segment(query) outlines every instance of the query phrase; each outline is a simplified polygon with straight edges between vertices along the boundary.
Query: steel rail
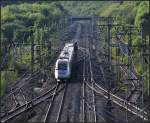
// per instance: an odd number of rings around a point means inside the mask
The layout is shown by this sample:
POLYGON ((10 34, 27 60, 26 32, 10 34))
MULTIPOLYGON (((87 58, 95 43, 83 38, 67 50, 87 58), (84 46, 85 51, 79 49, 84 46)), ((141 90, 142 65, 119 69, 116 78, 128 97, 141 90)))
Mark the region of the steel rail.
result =
POLYGON ((65 87, 64 92, 63 92, 61 101, 58 113, 56 120, 56 122, 59 122, 62 110, 64 102, 65 96, 67 89, 68 83, 65 83, 65 87))
MULTIPOLYGON (((20 82, 21 81, 28 81, 34 77, 35 76, 37 76, 37 72, 38 73, 43 69, 47 67, 50 63, 48 63, 48 64, 44 66, 36 71, 34 71, 34 73, 28 76, 29 77, 24 80, 21 79, 25 79, 22 77, 26 76, 24 75, 20 78, 21 80, 17 80, 15 84, 14 82, 14 86, 20 82)), ((16 92, 16 91, 23 87, 27 84, 29 83, 25 82, 27 83, 23 84, 19 87, 14 87, 16 88, 12 90, 11 93, 10 93, 3 98, 7 98, 8 96, 12 96, 10 95, 16 92)))
POLYGON ((15 102, 15 106, 19 105, 18 104, 18 102, 14 93, 13 92, 12 97, 15 102))
MULTIPOLYGON (((111 93, 109 93, 110 95, 111 100, 115 103, 121 107, 125 108, 127 110, 133 114, 134 114, 140 117, 141 118, 145 119, 143 120, 148 120, 148 116, 149 114, 148 113, 144 111, 144 117, 141 113, 142 111, 143 113, 143 110, 138 107, 134 105, 119 97, 111 93), (128 109, 127 107, 128 104, 128 109)), ((95 86, 99 88, 99 90, 95 90, 97 89, 91 87, 87 82, 86 84, 97 93, 102 95, 103 96, 107 99, 108 99, 108 91, 104 89, 97 84, 95 82, 95 86)))
MULTIPOLYGON (((116 122, 126 122, 118 118, 114 118, 107 115, 105 116, 116 122)), ((103 118, 102 114, 103 115, 102 113, 98 112, 96 112, 98 116, 102 118, 104 121, 104 122, 107 121, 103 118)), ((93 109, 92 108, 88 103, 87 101, 86 104, 92 111, 93 109)), ((106 112, 111 115, 111 113, 105 109, 105 110, 102 111, 106 112)))
POLYGON ((84 107, 85 103, 85 58, 84 56, 83 67, 83 78, 82 91, 82 122, 84 122, 85 118, 85 105, 84 107))
MULTIPOLYGON (((5 122, 15 117, 28 110, 39 104, 49 98, 53 96, 54 94, 55 93, 51 93, 56 87, 57 86, 53 87, 53 88, 42 95, 30 101, 25 104, 18 107, 14 110, 10 112, 7 113, 9 114, 4 114, 1 118, 1 122, 5 122)), ((57 93, 61 91, 61 88, 58 92, 57 90, 57 93)))
MULTIPOLYGON (((89 57, 88 61, 89 59, 89 63, 90 77, 90 82, 92 83, 92 87, 94 87, 94 83, 93 74, 92 65, 91 61, 92 63, 91 58, 91 54, 90 50, 91 52, 90 48, 90 44, 89 37, 87 37, 87 41, 89 44, 89 48, 88 52, 89 56, 88 59, 89 57)), ((94 122, 98 121, 97 120, 96 113, 95 98, 94 92, 92 89, 92 99, 93 107, 94 113, 93 111, 94 115, 94 122)))
MULTIPOLYGON (((23 78, 24 80, 24 78, 27 74, 28 73, 30 72, 27 72, 21 76, 20 79, 15 82, 12 86, 17 86, 15 85, 19 83, 18 82, 22 81, 23 78)), ((11 88, 11 93, 8 94, 2 97, 3 98, 7 98, 12 94, 18 90, 18 89, 14 91, 14 88, 11 88)))
POLYGON ((23 98, 26 104, 28 102, 22 89, 20 87, 20 91, 22 94, 23 98))
MULTIPOLYGON (((86 93, 86 98, 84 99, 88 98, 87 99, 90 103, 92 105, 94 104, 90 102, 92 99, 92 95, 91 97, 92 91, 93 90, 89 90, 89 87, 88 89, 86 85, 85 88, 86 86, 86 91, 85 95, 86 93)), ((86 79, 85 83, 88 81, 92 82, 91 81, 91 80, 90 76, 91 78, 90 73, 90 66, 91 65, 87 64, 86 69, 87 67, 86 72, 88 76, 86 79)), ((89 121, 91 118, 91 111, 89 109, 88 112, 89 116, 88 114, 89 117, 89 121)), ((89 62, 89 57, 88 59, 88 64, 89 62)), ((94 112, 92 112, 92 113, 93 113, 94 112)))
MULTIPOLYGON (((119 118, 114 118, 107 115, 105 116, 116 122, 126 122, 119 118)), ((108 111, 106 109, 102 111, 106 112, 107 114, 113 115, 108 111)), ((96 92, 94 88, 92 88, 93 87, 88 84, 88 83, 86 83, 88 87, 88 86, 96 92)), ((96 114, 100 115, 101 118, 103 114, 100 113, 99 112, 96 112, 96 114), (101 114, 101 115, 100 114, 101 114)), ((97 92, 98 93, 98 92, 97 92)))
MULTIPOLYGON (((131 93, 128 97, 129 99, 127 100, 131 101, 133 100, 131 100, 134 95, 137 95, 136 91, 137 92, 138 85, 136 84, 138 84, 136 80, 138 80, 138 79, 134 73, 132 71, 131 74, 129 77, 134 80, 130 81, 132 82, 132 86, 131 90, 132 88, 131 93)), ((125 73, 126 76, 127 74, 127 69, 126 69, 121 66, 120 65, 121 70, 125 73)), ((138 95, 140 95, 140 93, 138 90, 138 95)))
MULTIPOLYGON (((85 85, 86 81, 90 81, 92 84, 94 83, 93 78, 93 74, 91 62, 90 51, 89 52, 90 44, 89 39, 88 35, 89 37, 89 33, 86 28, 86 35, 85 48, 83 48, 87 51, 85 52, 84 53, 83 69, 83 77, 82 92, 82 98, 83 96, 82 101, 82 122, 86 121, 85 120, 85 86, 86 87, 85 85), (88 64, 86 66, 86 60, 88 64), (87 59, 84 58, 87 57, 87 59), (88 56, 85 56, 86 55, 88 56)), ((93 114, 94 122, 96 122, 96 118, 97 120, 96 115, 95 100, 94 91, 90 89, 91 94, 87 92, 87 95, 88 95, 87 99, 92 101, 92 107, 94 111, 95 112, 90 112, 90 110, 88 110, 89 116, 88 114, 89 118, 90 121, 91 118, 91 114, 93 114)), ((88 88, 86 88, 86 89, 88 92, 88 88)))
MULTIPOLYGON (((90 79, 92 80, 90 80, 92 84, 92 86, 94 89, 94 83, 93 74, 91 60, 91 56, 90 55, 91 55, 89 51, 89 61, 90 70, 91 78, 90 79)), ((96 114, 95 101, 95 97, 93 89, 92 89, 92 100, 93 104, 94 116, 94 122, 98 121, 97 120, 96 114)))
MULTIPOLYGON (((86 48, 82 48, 80 49, 84 51, 83 54, 84 52, 83 65, 83 71, 82 78, 83 76, 82 85, 82 122, 85 122, 85 83, 86 79, 85 81, 86 77, 85 73, 86 71, 86 59, 88 56, 86 49, 86 48)), ((86 47, 86 43, 85 46, 86 47)))
MULTIPOLYGON (((92 87, 94 87, 94 83, 93 74, 91 60, 91 55, 89 51, 89 61, 90 75, 90 82, 92 83, 92 87)), ((92 91, 91 89, 92 93, 92 99, 93 107, 94 113, 93 111, 94 115, 94 122, 96 122, 97 121, 96 114, 95 101, 95 97, 93 89, 92 91)))
MULTIPOLYGON (((91 73, 90 69, 89 58, 89 42, 88 37, 89 35, 87 30, 89 29, 87 27, 86 32, 86 39, 85 44, 87 51, 88 56, 87 60, 87 64, 85 69, 85 73, 87 76, 85 82, 86 84, 87 81, 91 81, 91 75, 90 71, 91 73)), ((90 102, 91 98, 91 94, 90 96, 91 92, 90 94, 91 89, 90 92, 86 86, 85 85, 86 89, 86 94, 85 92, 87 100, 89 100, 90 102)), ((93 112, 91 114, 91 112, 88 108, 87 112, 88 110, 87 114, 88 112, 88 116, 89 120, 93 121, 91 119, 91 115, 93 112)))
MULTIPOLYGON (((102 114, 101 114, 97 112, 96 113, 104 122, 107 121, 103 118, 102 114)), ((93 108, 92 108, 88 102, 87 101, 85 102, 86 104, 89 108, 90 109, 94 112, 93 108)))
POLYGON ((58 88, 60 84, 58 82, 54 91, 54 93, 52 97, 51 102, 48 107, 46 114, 44 118, 44 122, 48 122, 49 115, 52 107, 52 103, 53 103, 55 96, 56 98, 56 93, 58 88))
MULTIPOLYGON (((7 97, 11 96, 11 94, 14 94, 17 90, 21 90, 19 89, 23 87, 27 84, 29 83, 24 83, 26 84, 23 84, 19 87, 15 87, 15 89, 13 88, 11 92, 12 93, 10 93, 3 98, 9 98, 7 97)), ((25 80, 21 80, 15 81, 18 83, 14 83, 14 85, 12 86, 14 86, 20 82, 25 81, 29 81, 29 80, 33 78, 31 77, 34 77, 36 73, 40 72, 38 71, 36 71, 36 72, 30 75, 30 77, 29 75, 27 79, 26 77, 25 80)), ((23 79, 25 78, 23 78, 21 78, 23 79)))

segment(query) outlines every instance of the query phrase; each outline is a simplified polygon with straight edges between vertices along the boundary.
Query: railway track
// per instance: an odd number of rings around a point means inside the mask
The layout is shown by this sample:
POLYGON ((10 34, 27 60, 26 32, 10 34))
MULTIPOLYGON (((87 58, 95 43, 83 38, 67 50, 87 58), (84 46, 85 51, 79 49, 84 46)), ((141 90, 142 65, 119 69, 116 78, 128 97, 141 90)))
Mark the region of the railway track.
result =
MULTIPOLYGON (((96 100, 97 102, 96 94, 101 95, 107 99, 109 99, 109 94, 110 96, 110 100, 111 100, 116 104, 143 119, 146 120, 148 119, 148 113, 144 111, 135 105, 129 102, 125 99, 123 99, 99 85, 101 83, 103 83, 107 81, 105 74, 106 74, 101 66, 97 69, 93 67, 92 58, 94 55, 92 51, 91 50, 91 45, 92 47, 96 47, 92 41, 90 41, 90 37, 89 34, 91 34, 91 29, 87 29, 88 25, 85 29, 85 41, 80 43, 82 43, 83 47, 79 47, 83 53, 83 58, 81 55, 80 58, 77 62, 84 60, 83 61, 83 73, 82 77, 83 77, 81 90, 82 88, 81 112, 81 116, 80 121, 85 122, 95 122, 99 121, 100 118, 102 122, 103 122, 107 121, 102 113, 97 110, 97 106, 96 100), (97 72, 99 68, 101 72, 101 75, 95 74, 93 69, 96 69, 97 72), (102 78, 104 82, 100 82, 94 79, 98 76, 100 77, 98 78, 102 78)), ((7 122, 20 115, 29 111, 43 102, 46 102, 47 106, 47 110, 43 112, 44 116, 40 119, 43 122, 60 122, 62 118, 63 111, 65 109, 67 109, 69 113, 65 113, 67 114, 66 118, 70 118, 68 121, 74 121, 76 115, 76 117, 77 117, 75 108, 68 108, 69 106, 74 107, 72 106, 76 103, 70 103, 69 101, 70 105, 66 108, 63 108, 65 103, 65 97, 67 92, 68 83, 56 83, 56 85, 51 89, 47 91, 43 94, 29 101, 24 94, 22 87, 25 85, 20 83, 18 87, 18 83, 16 83, 10 94, 7 96, 12 96, 12 100, 13 99, 16 106, 14 109, 10 110, 5 114, 1 116, 1 122, 7 122), (18 101, 19 100, 15 92, 19 92, 22 99, 24 101, 23 103, 18 101), (48 104, 46 101, 48 101, 49 100, 48 104)), ((28 81, 33 78, 36 74, 37 72, 32 75, 31 75, 23 80, 21 81, 28 81)), ((120 119, 107 116, 105 117, 108 117, 114 121, 119 122, 124 121, 120 119)), ((75 38, 79 37, 79 33, 76 33, 75 38)), ((135 78, 135 75, 131 75, 132 78, 135 78)), ((110 113, 111 116, 111 113, 105 110, 104 112, 110 113)), ((79 28, 78 31, 81 32, 81 28, 79 28)), ((133 81, 133 84, 135 84, 135 81, 133 81)))
POLYGON ((62 108, 64 104, 64 100, 67 88, 68 83, 64 83, 64 84, 57 83, 56 87, 54 91, 54 93, 48 106, 48 108, 45 115, 43 119, 43 122, 59 122, 61 118, 62 108), (61 93, 60 92, 58 96, 56 92, 57 92, 57 91, 62 85, 63 87, 63 89, 61 93), (58 101, 59 99, 60 101, 60 102, 58 101))
MULTIPOLYGON (((14 101, 15 105, 14 109, 15 108, 16 108, 27 103, 28 101, 28 99, 26 98, 24 93, 22 89, 20 88, 18 92, 14 93, 12 93, 12 97, 14 101)), ((12 110, 13 112, 13 109, 12 110)), ((11 112, 11 111, 10 110, 10 112, 11 112)))
POLYGON ((57 93, 56 93, 58 89, 59 89, 62 84, 58 83, 57 83, 53 96, 52 95, 51 101, 48 106, 48 108, 46 112, 46 115, 44 117, 43 122, 59 122, 61 117, 62 109, 62 108, 64 104, 65 93, 66 93, 68 83, 63 84, 63 91, 57 95, 57 93), (60 98, 60 102, 58 101, 60 98))
MULTIPOLYGON (((129 102, 125 99, 120 98, 120 97, 115 95, 107 90, 103 88, 96 83, 93 84, 94 79, 91 75, 91 81, 89 81, 85 82, 85 79, 84 79, 86 75, 84 73, 83 78, 84 76, 83 81, 84 84, 83 85, 85 91, 85 87, 86 85, 90 88, 95 92, 100 94, 106 98, 107 99, 109 98, 108 95, 110 94, 110 99, 116 104, 125 109, 133 114, 134 114, 141 118, 145 120, 148 120, 148 113, 144 111, 135 105, 129 102), (92 80, 92 84, 91 82, 92 80)), ((133 90, 135 93, 135 91, 137 87, 136 88, 136 84, 135 80, 133 80, 133 84, 132 82, 134 88, 133 90)), ((134 74, 133 76, 133 72, 130 77, 131 79, 135 79, 136 78, 134 74)), ((104 81, 106 80, 104 75, 104 71, 103 74, 104 81)), ((92 76, 92 70, 89 71, 92 76)), ((84 98, 84 104, 85 102, 87 103, 84 98)), ((83 96, 85 96, 85 93, 83 93, 83 96)), ((120 119, 117 121, 121 121, 120 119)), ((137 93, 132 94, 134 95, 137 93)), ((90 68, 92 68, 91 66, 90 68)), ((88 74, 87 76, 89 76, 88 74)), ((84 121, 83 119, 82 121, 84 121)), ((90 56, 90 53, 89 54, 90 56)), ((89 60, 90 62, 90 59, 89 60)))
MULTIPOLYGON (((94 83, 92 76, 92 71, 90 65, 90 63, 85 64, 89 66, 86 66, 86 71, 87 77, 86 77, 84 82, 85 84, 85 93, 86 99, 85 97, 86 101, 85 99, 86 103, 86 105, 88 110, 86 111, 88 111, 87 115, 86 119, 87 117, 87 121, 94 122, 92 121, 96 122, 97 118, 96 117, 96 110, 95 106, 96 108, 95 103, 95 93, 94 95, 95 92, 87 86, 86 85, 87 82, 90 82, 92 84, 92 88, 94 86, 93 82, 94 83), (91 108, 89 108, 88 104, 89 106, 90 104, 91 108), (93 110, 91 110, 92 107, 93 110)), ((91 59, 88 59, 88 62, 91 62, 89 60, 91 59)))
POLYGON ((83 81, 82 84, 83 82, 82 87, 82 122, 85 122, 85 58, 84 56, 83 67, 83 81))
POLYGON ((136 104, 136 103, 140 97, 141 96, 141 92, 139 87, 142 87, 142 81, 139 80, 133 72, 132 71, 129 75, 127 68, 122 66, 119 66, 121 70, 128 79, 129 80, 125 80, 126 83, 127 81, 129 85, 131 82, 131 87, 129 87, 130 91, 130 93, 128 95, 127 100, 130 102, 134 104, 136 104))
POLYGON ((61 88, 54 92, 53 92, 56 88, 58 86, 54 86, 51 90, 49 90, 40 96, 39 96, 34 99, 30 101, 25 104, 22 105, 18 107, 14 110, 10 112, 9 112, 6 114, 2 116, 1 117, 1 122, 4 122, 9 121, 17 116, 21 115, 20 114, 24 113, 29 110, 33 108, 46 100, 46 99, 51 98, 54 96, 52 95, 56 95, 61 91, 62 91, 64 87, 61 88))
MULTIPOLYGON (((33 90, 32 89, 33 85, 31 85, 32 79, 35 79, 33 78, 38 77, 40 71, 41 70, 45 68, 48 65, 43 66, 40 70, 34 71, 36 72, 32 73, 34 74, 28 75, 28 72, 26 73, 18 80, 13 84, 12 85, 9 90, 9 93, 2 97, 1 98, 3 104, 1 105, 2 107, 1 106, 2 111, 1 112, 1 116, 3 116, 7 114, 9 114, 13 111, 18 109, 17 108, 22 106, 28 102, 32 101, 33 99, 34 101, 35 96, 39 96, 37 95, 31 95, 33 94, 33 90)), ((41 94, 43 94, 42 92, 41 94)))
POLYGON ((84 45, 86 49, 85 48, 86 52, 84 53, 83 66, 83 74, 82 91, 82 120, 80 121, 85 122, 97 122, 97 114, 98 116, 100 115, 101 119, 104 121, 105 121, 103 117, 99 114, 99 115, 96 113, 95 96, 95 92, 85 84, 88 82, 89 82, 93 85, 91 86, 94 87, 94 82, 92 69, 90 52, 89 49, 90 45, 88 33, 87 31, 86 36, 86 40, 84 45))
POLYGON ((97 93, 103 95, 107 100, 108 98, 108 92, 110 95, 110 99, 116 104, 132 113, 145 120, 148 120, 148 116, 149 114, 138 107, 127 101, 126 100, 119 97, 111 93, 110 93, 106 90, 101 87, 96 83, 95 84, 95 88, 91 88, 93 87, 89 84, 86 84, 97 93), (144 117, 143 115, 144 113, 144 117))
POLYGON ((4 113, 1 113, 1 117, 2 116, 6 114, 8 114, 14 110, 18 107, 25 104, 29 99, 27 99, 25 95, 22 90, 23 89, 19 89, 19 90, 13 93, 8 97, 4 100, 4 98, 2 102, 4 104, 3 108, 0 110, 4 110, 7 109, 7 111, 5 112, 1 111, 4 113), (6 109, 3 109, 4 108, 6 109))
MULTIPOLYGON (((51 102, 52 100, 56 101, 53 99, 57 98, 56 95, 58 95, 59 90, 63 90, 58 87, 58 88, 57 90, 57 85, 56 88, 55 88, 53 93, 50 93, 50 91, 45 92, 45 93, 40 96, 35 98, 30 101, 25 101, 25 104, 22 104, 20 105, 16 108, 10 111, 6 114, 4 114, 1 118, 2 120, 0 121, 4 122, 9 121, 9 120, 14 118, 18 116, 23 113, 27 113, 25 112, 27 111, 34 108, 36 106, 50 98, 51 102)), ((15 103, 19 103, 18 102, 16 98, 17 96, 14 94, 18 91, 24 87, 27 84, 20 81, 19 83, 17 81, 13 88, 11 92, 12 93, 8 93, 10 94, 6 96, 8 97, 13 95, 14 97, 15 103), (17 85, 19 84, 19 86, 17 85)), ((56 121, 59 121, 61 116, 62 109, 65 93, 66 89, 64 89, 65 91, 62 93, 61 94, 63 95, 61 99, 59 100, 62 100, 60 106, 60 108, 58 110, 58 115, 56 119, 56 121)), ((49 112, 52 112, 51 108, 52 102, 50 105, 49 103, 49 107, 48 109, 50 110, 48 110, 44 119, 44 121, 48 121, 53 119, 47 119, 50 117, 49 112)), ((24 81, 28 81, 29 82, 31 78, 32 80, 34 76, 37 76, 37 74, 40 70, 44 68, 45 66, 39 70, 35 72, 27 78, 26 77, 24 81)), ((79 36, 79 32, 76 36, 77 37, 79 36)), ((67 88, 67 85, 64 87, 62 88, 67 88)), ((23 94, 23 99, 25 99, 25 97, 23 94)), ((53 103, 54 106, 57 103, 53 103)), ((79 29, 81 29, 80 27, 79 29)), ((54 107, 53 109, 55 109, 54 107)), ((57 109, 57 106, 56 107, 57 109)))
MULTIPOLYGON (((27 87, 24 87, 28 84, 24 84, 20 87, 15 88, 14 86, 11 88, 10 93, 3 97, 2 98, 2 102, 6 102, 2 104, 4 104, 3 107, 10 107, 8 111, 7 109, 7 112, 5 112, 5 114, 9 114, 9 113, 14 110, 18 107, 25 104, 32 99, 31 98, 30 90, 26 90, 25 88, 27 87), (7 104, 8 103, 10 104, 7 104)), ((3 113, 0 115, 4 115, 3 113)))
MULTIPOLYGON (((88 34, 87 32, 86 37, 87 37, 85 42, 83 46, 84 46, 86 51, 84 55, 83 66, 83 75, 82 92, 82 122, 95 122, 99 121, 103 122, 108 121, 103 117, 105 117, 104 114, 98 111, 96 111, 96 106, 95 101, 96 103, 95 95, 95 91, 92 89, 93 88, 95 88, 95 84, 94 77, 97 76, 93 74, 93 70, 91 54, 93 53, 92 51, 91 42, 88 34), (90 86, 93 87, 91 89, 88 85, 88 84, 92 85, 90 86), (87 54, 86 56, 85 58, 85 54, 87 54)), ((111 116, 105 116, 112 119, 112 121, 117 121, 116 119, 109 117, 111 116)), ((105 79, 104 74, 101 74, 103 75, 99 75, 105 79)), ((117 120, 120 121, 122 120, 117 120)))
MULTIPOLYGON (((93 106, 92 104, 93 110, 93 112, 94 122, 98 121, 97 120, 96 112, 95 99, 95 93, 92 89, 91 91, 92 101, 93 106)), ((89 70, 90 76, 89 74, 90 79, 89 77, 90 81, 89 79, 90 83, 92 83, 92 87, 94 87, 94 83, 93 74, 91 62, 91 55, 89 51, 89 70)))
POLYGON ((6 98, 12 95, 28 84, 30 81, 32 79, 36 76, 38 76, 37 72, 38 74, 41 69, 35 72, 31 75, 30 74, 27 78, 24 74, 22 78, 21 76, 21 79, 17 81, 12 85, 11 90, 7 95, 6 94, 4 98, 6 98))

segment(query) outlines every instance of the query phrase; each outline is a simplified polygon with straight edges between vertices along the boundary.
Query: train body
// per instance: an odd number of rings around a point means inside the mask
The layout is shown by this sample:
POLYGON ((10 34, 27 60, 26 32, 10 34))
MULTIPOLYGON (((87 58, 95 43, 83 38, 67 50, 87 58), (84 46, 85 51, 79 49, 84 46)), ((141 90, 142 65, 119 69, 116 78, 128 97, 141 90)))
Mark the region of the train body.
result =
POLYGON ((55 79, 58 81, 65 81, 70 79, 71 77, 72 64, 73 64, 74 55, 76 55, 78 47, 77 49, 77 43, 66 43, 65 46, 61 52, 55 64, 55 79))

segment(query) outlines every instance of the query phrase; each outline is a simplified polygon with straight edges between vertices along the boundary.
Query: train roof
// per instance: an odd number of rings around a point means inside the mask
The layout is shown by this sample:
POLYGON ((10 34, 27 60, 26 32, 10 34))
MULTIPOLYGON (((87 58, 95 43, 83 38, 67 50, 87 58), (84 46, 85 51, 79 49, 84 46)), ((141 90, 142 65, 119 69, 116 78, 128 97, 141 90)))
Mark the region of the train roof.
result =
POLYGON ((61 52, 60 57, 59 55, 59 59, 68 59, 70 61, 72 57, 74 50, 74 43, 66 43, 65 46, 61 52))

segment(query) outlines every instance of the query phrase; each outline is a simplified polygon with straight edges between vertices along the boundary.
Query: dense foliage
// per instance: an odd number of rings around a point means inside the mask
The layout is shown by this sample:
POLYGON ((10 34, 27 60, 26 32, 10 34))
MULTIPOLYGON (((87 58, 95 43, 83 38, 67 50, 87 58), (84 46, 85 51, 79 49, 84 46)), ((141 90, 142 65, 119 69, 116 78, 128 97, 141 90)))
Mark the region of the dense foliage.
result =
MULTIPOLYGON (((64 2, 64 1, 60 3, 63 5, 75 15, 79 15, 86 16, 94 15, 108 17, 108 16, 115 17, 116 21, 115 23, 121 24, 125 26, 126 25, 132 25, 138 27, 143 27, 144 34, 142 35, 144 36, 146 40, 145 44, 149 45, 149 32, 150 34, 149 26, 150 28, 149 21, 149 1, 105 1, 70 1, 64 2)), ((136 35, 132 37, 132 44, 140 47, 134 49, 132 55, 135 57, 133 58, 134 68, 135 70, 138 75, 144 75, 145 82, 145 90, 147 90, 146 88, 148 87, 150 83, 148 83, 149 79, 148 70, 149 69, 148 62, 148 57, 145 57, 143 62, 141 59, 142 56, 140 55, 141 51, 140 44, 141 41, 140 36, 136 36, 136 35), (142 65, 143 63, 144 65, 144 66, 142 65)), ((123 58, 124 62, 124 63, 128 63, 128 57, 123 58)), ((113 59, 115 56, 115 52, 117 52, 113 49, 112 48, 113 57, 112 55, 113 59)), ((145 49, 145 53, 148 53, 149 51, 145 49)), ((128 43, 128 41, 126 38, 126 43, 128 43)), ((122 57, 121 57, 118 59, 122 60, 122 57)))
POLYGON ((102 1, 61 1, 63 2, 59 2, 64 6, 65 6, 66 9, 70 11, 69 12, 73 15, 78 16, 86 16, 97 15, 97 14, 101 7, 107 3, 108 2, 102 1))
MULTIPOLYGON (((38 1, 36 2, 29 2, 31 3, 23 2, 18 2, 14 3, 10 2, 3 3, 1 9, 1 50, 0 54, 2 58, 8 52, 9 48, 9 44, 12 44, 12 42, 20 42, 31 43, 32 41, 41 45, 40 49, 41 53, 48 52, 48 47, 44 48, 44 43, 43 41, 47 40, 51 37, 53 37, 54 46, 60 43, 56 40, 58 36, 56 29, 56 23, 60 23, 60 18, 64 17, 64 15, 69 14, 77 16, 88 16, 92 15, 103 16, 109 16, 116 17, 118 23, 122 23, 123 25, 128 24, 126 25, 144 26, 144 36, 148 38, 149 32, 149 1, 126 1, 122 2, 112 1, 72 1, 44 2, 38 1)), ((10 55, 9 53, 7 64, 4 69, 14 69, 14 71, 1 71, 1 92, 3 92, 3 87, 5 86, 5 82, 10 81, 16 80, 20 76, 19 69, 28 69, 31 63, 28 61, 31 60, 31 47, 26 46, 22 51, 20 56, 18 56, 20 59, 14 62, 13 50, 10 50, 10 55)), ((137 73, 141 73, 142 69, 137 62, 136 67, 137 73)), ((139 39, 135 37, 133 43, 139 45, 139 39)), ((135 63, 137 61, 140 59, 135 59, 135 63)), ((145 66, 144 70, 147 71, 147 69, 145 66)), ((18 49, 22 47, 18 47, 18 49)))
MULTIPOLYGON (((7 38, 8 40, 12 40, 12 39, 16 40, 18 39, 17 35, 18 36, 22 37, 22 33, 27 32, 28 32, 28 28, 35 26, 35 25, 41 27, 48 24, 53 20, 56 19, 61 16, 62 13, 61 12, 54 4, 55 3, 47 4, 44 3, 42 4, 33 3, 35 4, 22 3, 24 4, 15 5, 15 4, 3 7, 2 10, 1 24, 2 26, 2 33, 3 37, 7 38), (22 29, 23 30, 22 32, 20 30, 22 29), (19 30, 20 32, 18 32, 19 30), (15 36, 14 34, 15 32, 15 36), (16 37, 13 37, 14 36, 16 37)), ((26 35, 27 38, 29 34, 32 34, 30 33, 26 35)))
POLYGON ((60 9, 61 5, 60 7, 56 2, 52 2, 44 3, 46 2, 25 3, 19 2, 15 4, 8 3, 3 5, 1 9, 1 52, 0 52, 4 68, 0 68, 2 69, 1 74, 1 93, 2 95, 4 91, 4 87, 5 87, 7 83, 5 82, 10 82, 15 80, 19 78, 19 77, 23 75, 22 71, 26 72, 27 71, 31 71, 31 61, 33 54, 34 55, 34 59, 36 59, 41 63, 33 66, 36 68, 43 64, 41 58, 42 56, 47 57, 46 52, 48 55, 49 46, 48 48, 50 36, 55 43, 57 39, 56 37, 57 37, 56 23, 59 23, 61 18, 63 17, 65 13, 60 9), (17 44, 17 48, 13 47, 14 42, 15 43, 27 43, 27 45, 22 46, 17 44), (39 52, 34 52, 34 54, 32 52, 32 50, 37 50, 36 45, 40 45, 40 47, 38 47, 39 52), (34 43, 34 47, 30 47, 32 43, 34 43), (48 45, 46 47, 45 45, 47 41, 48 45), (15 55, 16 53, 17 51, 17 56, 15 55))
MULTIPOLYGON (((132 25, 138 27, 143 27, 143 32, 144 32, 143 36, 145 39, 145 43, 148 47, 149 46, 149 32, 150 34, 149 25, 149 2, 147 1, 128 1, 121 3, 122 4, 114 2, 103 5, 103 6, 98 13, 102 16, 110 16, 115 17, 119 24, 120 23, 124 25, 132 25)), ((133 56, 132 62, 134 63, 134 66, 133 66, 136 73, 136 74, 145 76, 144 77, 145 83, 145 91, 149 92, 148 89, 149 89, 148 87, 150 83, 149 82, 149 76, 148 72, 149 68, 148 61, 149 58, 148 57, 144 57, 144 61, 141 60, 142 56, 140 55, 142 50, 141 46, 140 48, 141 41, 140 36, 136 36, 136 35, 132 37, 132 45, 139 46, 138 48, 134 48, 132 56, 133 56)), ((145 48, 145 53, 149 53, 148 49, 147 47, 147 51, 145 48)), ((123 60, 127 61, 128 58, 127 57, 123 60)), ((126 40, 126 44, 128 41, 129 40, 126 40)), ((120 59, 122 59, 121 57, 120 59)))

